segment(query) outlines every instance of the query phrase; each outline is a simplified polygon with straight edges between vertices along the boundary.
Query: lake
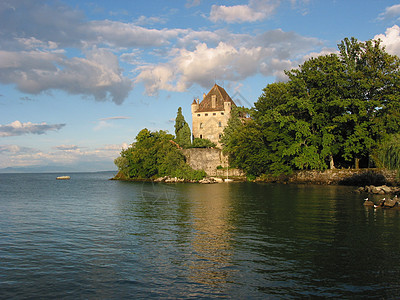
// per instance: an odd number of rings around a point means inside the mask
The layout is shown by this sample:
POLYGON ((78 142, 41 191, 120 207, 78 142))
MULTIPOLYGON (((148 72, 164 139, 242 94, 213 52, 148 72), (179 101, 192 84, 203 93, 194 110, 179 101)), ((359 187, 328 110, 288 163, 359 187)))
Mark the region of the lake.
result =
POLYGON ((364 208, 362 204, 364 195, 353 193, 354 187, 241 183, 205 184, 165 184, 111 181, 112 172, 97 173, 47 174, 0 174, 0 299, 40 298, 75 299, 164 298, 253 298, 257 299, 338 298, 400 298, 400 211, 364 208), (71 180, 55 180, 58 175, 71 175, 71 180))

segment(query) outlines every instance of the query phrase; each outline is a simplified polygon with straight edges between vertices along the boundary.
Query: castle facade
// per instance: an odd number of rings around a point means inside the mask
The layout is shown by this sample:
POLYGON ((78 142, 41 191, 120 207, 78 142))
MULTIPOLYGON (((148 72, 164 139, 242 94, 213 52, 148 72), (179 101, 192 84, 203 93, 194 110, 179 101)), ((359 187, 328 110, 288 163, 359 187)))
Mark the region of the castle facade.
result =
POLYGON ((195 99, 192 104, 191 108, 192 116, 192 133, 194 138, 208 139, 213 142, 219 147, 221 147, 220 140, 224 129, 227 125, 230 117, 232 108, 236 105, 229 95, 227 93, 225 89, 215 84, 207 95, 203 94, 203 100, 195 99))

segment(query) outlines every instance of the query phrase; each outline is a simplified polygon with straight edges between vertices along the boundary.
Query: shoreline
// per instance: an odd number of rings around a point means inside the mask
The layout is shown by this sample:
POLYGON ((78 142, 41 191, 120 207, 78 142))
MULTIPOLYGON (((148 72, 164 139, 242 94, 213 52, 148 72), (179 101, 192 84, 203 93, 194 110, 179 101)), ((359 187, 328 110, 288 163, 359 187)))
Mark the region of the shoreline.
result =
MULTIPOLYGON (((283 175, 277 176, 267 175, 261 176, 250 182, 259 183, 269 183, 292 184, 332 185, 354 186, 363 187, 372 185, 377 186, 381 186, 385 185, 390 186, 396 186, 400 184, 400 178, 397 171, 373 168, 367 169, 337 169, 321 171, 309 170, 296 171, 289 175, 283 175)), ((138 182, 153 182, 176 183, 212 183, 225 182, 225 177, 217 176, 208 176, 201 180, 191 180, 183 179, 167 176, 151 179, 127 178, 119 173, 109 180, 116 180, 138 182)), ((235 182, 243 182, 250 181, 244 176, 233 176, 228 178, 235 182)))

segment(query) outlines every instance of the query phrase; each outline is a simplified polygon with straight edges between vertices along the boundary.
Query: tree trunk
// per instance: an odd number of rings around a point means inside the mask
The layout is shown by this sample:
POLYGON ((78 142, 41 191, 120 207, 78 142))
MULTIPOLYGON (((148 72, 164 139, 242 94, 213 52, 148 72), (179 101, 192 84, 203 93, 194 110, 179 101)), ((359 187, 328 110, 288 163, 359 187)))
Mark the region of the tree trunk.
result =
POLYGON ((331 154, 330 157, 330 169, 335 169, 333 156, 331 154))
POLYGON ((355 169, 359 169, 359 163, 360 159, 359 158, 355 158, 355 169))

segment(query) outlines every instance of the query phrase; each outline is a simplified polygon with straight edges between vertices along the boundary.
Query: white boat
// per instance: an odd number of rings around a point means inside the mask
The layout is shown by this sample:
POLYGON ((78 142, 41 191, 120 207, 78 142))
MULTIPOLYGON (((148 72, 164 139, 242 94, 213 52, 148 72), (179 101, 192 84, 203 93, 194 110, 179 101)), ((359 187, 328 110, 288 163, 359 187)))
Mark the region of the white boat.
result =
POLYGON ((70 178, 70 176, 59 176, 55 179, 60 180, 69 180, 70 178))

